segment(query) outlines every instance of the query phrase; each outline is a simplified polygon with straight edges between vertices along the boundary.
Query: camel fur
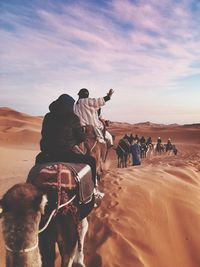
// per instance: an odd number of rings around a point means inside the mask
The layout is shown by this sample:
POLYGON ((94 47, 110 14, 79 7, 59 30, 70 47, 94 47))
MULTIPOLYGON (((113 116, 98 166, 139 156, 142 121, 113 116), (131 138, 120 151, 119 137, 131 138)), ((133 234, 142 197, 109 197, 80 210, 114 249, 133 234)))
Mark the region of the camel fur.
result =
POLYGON ((38 246, 34 249, 29 252, 23 252, 23 249, 27 249, 33 247, 38 241, 38 232, 41 216, 44 212, 44 208, 47 202, 47 198, 32 185, 30 184, 16 184, 4 195, 1 201, 2 212, 1 216, 3 219, 2 226, 5 243, 7 247, 6 252, 6 267, 42 267, 40 252, 38 246))

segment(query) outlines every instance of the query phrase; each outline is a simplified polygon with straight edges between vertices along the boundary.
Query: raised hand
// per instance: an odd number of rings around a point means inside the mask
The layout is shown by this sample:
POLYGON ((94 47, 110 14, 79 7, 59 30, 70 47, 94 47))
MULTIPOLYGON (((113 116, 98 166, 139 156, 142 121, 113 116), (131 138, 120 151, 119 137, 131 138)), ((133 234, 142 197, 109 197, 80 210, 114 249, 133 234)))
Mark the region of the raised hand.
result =
POLYGON ((111 97, 114 92, 114 90, 112 89, 110 89, 107 95, 111 97))

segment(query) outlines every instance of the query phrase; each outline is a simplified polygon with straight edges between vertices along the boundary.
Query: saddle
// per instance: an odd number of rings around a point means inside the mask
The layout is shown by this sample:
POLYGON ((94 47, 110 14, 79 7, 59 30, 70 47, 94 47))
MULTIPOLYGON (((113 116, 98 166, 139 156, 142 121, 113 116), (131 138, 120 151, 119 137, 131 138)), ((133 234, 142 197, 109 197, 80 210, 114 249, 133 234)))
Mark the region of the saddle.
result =
POLYGON ((80 163, 52 162, 54 163, 37 164, 31 169, 28 175, 27 182, 34 184, 37 187, 42 189, 49 188, 54 188, 62 190, 69 192, 77 192, 78 197, 79 199, 79 203, 85 204, 91 201, 93 195, 94 187, 94 183, 93 183, 91 170, 89 165, 84 164, 80 163))

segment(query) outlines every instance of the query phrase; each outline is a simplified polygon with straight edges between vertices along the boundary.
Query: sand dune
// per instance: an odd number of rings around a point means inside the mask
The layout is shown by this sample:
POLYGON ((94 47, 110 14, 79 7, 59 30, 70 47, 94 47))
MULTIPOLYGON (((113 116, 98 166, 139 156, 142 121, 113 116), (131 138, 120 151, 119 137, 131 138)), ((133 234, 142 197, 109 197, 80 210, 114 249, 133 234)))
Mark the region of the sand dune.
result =
POLYGON ((0 108, 0 145, 3 146, 7 145, 20 146, 23 144, 29 144, 29 148, 31 143, 34 146, 38 144, 39 143, 41 127, 42 119, 42 117, 36 117, 30 116, 26 114, 21 113, 8 108, 0 108))
MULTIPOLYGON (((170 136, 178 148, 178 156, 170 155, 152 156, 142 160, 142 165, 136 167, 130 166, 123 169, 118 168, 114 149, 109 153, 105 168, 105 172, 100 185, 102 189, 106 194, 99 208, 95 209, 89 217, 89 229, 85 243, 86 267, 116 267, 120 266, 135 267, 200 267, 200 244, 199 239, 200 217, 200 128, 196 125, 184 126, 176 125, 157 125, 149 123, 145 123, 134 125, 123 123, 112 123, 109 130, 116 136, 116 142, 126 133, 130 133, 152 137, 154 142, 159 135, 165 142, 170 136)), ((3 156, 0 162, 1 175, 0 182, 0 196, 13 184, 25 180, 28 172, 34 163, 34 158, 38 151, 38 144, 40 136, 41 118, 28 116, 14 113, 8 110, 9 116, 6 115, 6 108, 3 113, 0 109, 0 152, 3 156)), ((0 266, 5 267, 5 252, 3 242, 0 242, 0 266)))

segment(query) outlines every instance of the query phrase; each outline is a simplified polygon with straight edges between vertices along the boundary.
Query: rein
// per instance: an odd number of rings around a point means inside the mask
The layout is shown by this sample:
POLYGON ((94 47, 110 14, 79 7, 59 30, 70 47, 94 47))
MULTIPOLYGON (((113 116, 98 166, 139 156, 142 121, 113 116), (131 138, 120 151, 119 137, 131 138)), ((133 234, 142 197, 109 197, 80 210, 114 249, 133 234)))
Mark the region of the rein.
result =
POLYGON ((49 224, 52 218, 57 211, 63 207, 69 204, 75 199, 76 195, 74 195, 69 201, 60 205, 55 209, 54 209, 50 215, 48 220, 44 227, 38 231, 38 235, 39 234, 45 230, 49 224))
MULTIPOLYGON (((45 230, 48 226, 53 216, 55 216, 57 214, 58 210, 65 206, 69 205, 75 198, 76 196, 76 194, 68 201, 62 204, 60 204, 61 200, 61 177, 62 165, 60 164, 58 164, 57 183, 58 190, 57 193, 58 197, 57 206, 51 213, 46 223, 43 228, 38 231, 38 235, 39 234, 45 230)), ((19 253, 27 253, 32 251, 38 247, 38 238, 37 236, 37 241, 35 245, 29 248, 22 249, 17 252, 19 253)), ((6 250, 11 252, 15 252, 15 250, 13 250, 8 246, 5 243, 5 246, 6 250)))
MULTIPOLYGON (((39 234, 45 230, 48 226, 52 218, 57 211, 63 207, 69 204, 75 199, 76 195, 74 195, 70 200, 65 203, 64 203, 60 205, 55 209, 54 209, 50 215, 48 220, 42 229, 39 230, 38 233, 39 234)), ((27 253, 32 251, 38 247, 38 237, 36 243, 33 247, 22 249, 17 252, 21 253, 27 253)), ((7 251, 11 252, 15 252, 15 250, 13 250, 8 246, 5 244, 5 247, 7 251)))
POLYGON ((96 140, 94 144, 90 150, 91 153, 92 151, 95 147, 96 146, 98 141, 96 140))
MULTIPOLYGON (((88 149, 91 153, 97 144, 98 142, 99 141, 93 138, 95 137, 91 136, 87 136, 87 139, 91 140, 92 139, 96 140, 95 141, 93 145, 90 149, 88 149)), ((89 143, 87 141, 83 143, 86 143, 84 144, 89 143)), ((87 145, 85 145, 85 146, 86 146, 87 145)))
MULTIPOLYGON (((93 133, 90 132, 89 134, 87 131, 87 126, 83 126, 84 132, 86 136, 86 140, 89 139, 90 140, 94 139, 95 141, 92 147, 92 148, 89 149, 89 150, 91 153, 93 149, 94 149, 98 142, 97 137, 97 135, 93 126, 92 125, 93 133)), ((86 143, 88 142, 83 142, 86 143)))
MULTIPOLYGON (((75 147, 77 151, 81 154, 85 155, 86 154, 77 144, 75 147)), ((92 151, 95 147, 96 146, 98 141, 96 140, 93 146, 91 146, 93 147, 88 150, 91 152, 92 152, 92 151)))
MULTIPOLYGON (((34 250, 38 247, 38 236, 37 239, 36 244, 32 247, 24 249, 19 250, 18 253, 25 253, 30 252, 34 250)), ((5 244, 5 246, 6 250, 10 252, 14 252, 16 250, 13 250, 5 244)))

